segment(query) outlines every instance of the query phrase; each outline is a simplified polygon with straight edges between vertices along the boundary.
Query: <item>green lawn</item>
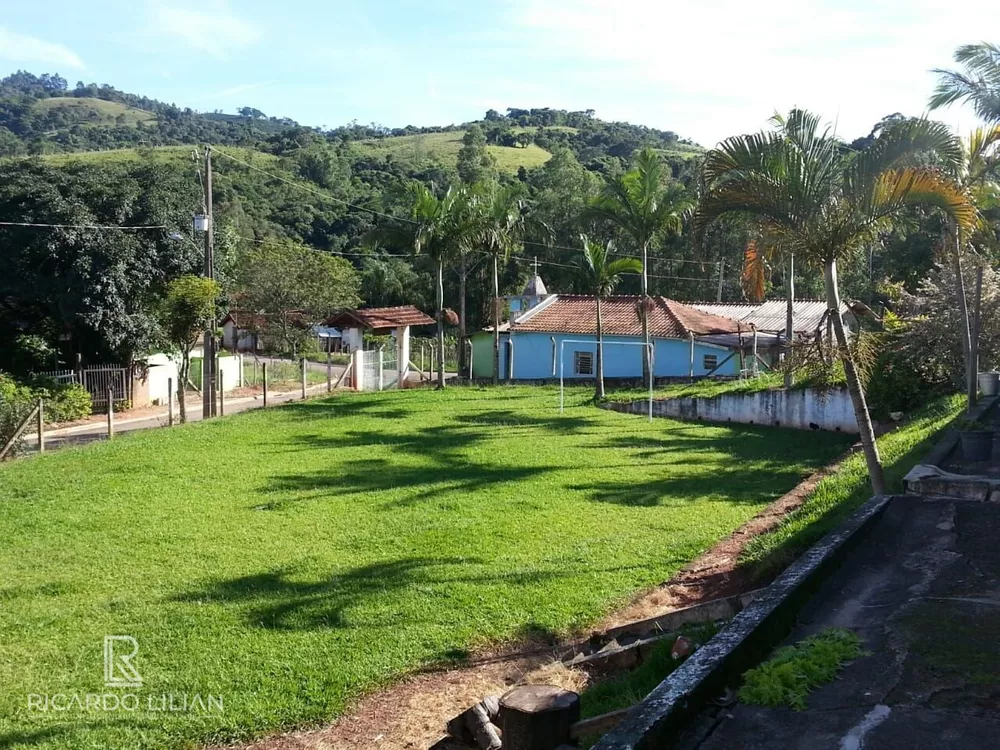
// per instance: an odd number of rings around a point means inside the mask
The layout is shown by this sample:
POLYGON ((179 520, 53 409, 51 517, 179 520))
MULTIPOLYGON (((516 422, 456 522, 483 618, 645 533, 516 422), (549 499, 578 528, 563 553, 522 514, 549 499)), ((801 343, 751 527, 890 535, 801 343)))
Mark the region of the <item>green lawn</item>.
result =
POLYGON ((559 414, 557 389, 520 387, 341 395, 164 430, 121 435, 114 441, 30 458, 0 467, 0 748, 160 748, 240 738, 336 717, 354 697, 424 665, 460 660, 475 646, 532 633, 560 634, 584 627, 637 590, 655 585, 846 447, 847 436, 763 428, 708 426, 642 418, 595 409, 588 390, 570 390, 566 412, 559 414), (102 683, 103 636, 128 634, 139 640, 140 711, 29 711, 29 694, 129 693, 102 683), (223 696, 222 713, 149 712, 147 699, 167 693, 223 696))

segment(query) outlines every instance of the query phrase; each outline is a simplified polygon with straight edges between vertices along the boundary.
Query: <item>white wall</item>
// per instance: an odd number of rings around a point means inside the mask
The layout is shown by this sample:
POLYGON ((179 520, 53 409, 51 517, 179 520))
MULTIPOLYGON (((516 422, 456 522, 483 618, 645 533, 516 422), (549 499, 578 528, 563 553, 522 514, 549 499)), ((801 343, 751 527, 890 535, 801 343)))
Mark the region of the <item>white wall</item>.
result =
POLYGON ((178 376, 178 370, 177 363, 169 356, 165 354, 155 354, 148 358, 147 362, 148 368, 148 404, 134 404, 135 407, 148 406, 155 402, 166 405, 168 397, 168 380, 172 380, 175 393, 177 388, 178 376))
MULTIPOLYGON (((654 416, 727 423, 732 422, 803 429, 821 429, 855 434, 859 432, 849 393, 845 388, 820 392, 812 389, 776 390, 747 394, 726 394, 712 398, 684 398, 655 400, 653 404, 654 416)), ((648 401, 635 401, 627 403, 608 403, 606 408, 640 414, 648 414, 648 401)))
MULTIPOLYGON (((172 379, 176 399, 176 394, 178 379, 178 368, 180 356, 160 353, 151 356, 147 359, 148 371, 148 403, 133 405, 137 407, 147 406, 155 402, 166 405, 168 398, 168 379, 172 379)), ((223 390, 228 393, 242 386, 242 355, 236 356, 223 356, 219 358, 219 371, 223 377, 223 390)), ((201 355, 200 347, 192 356, 201 355)))

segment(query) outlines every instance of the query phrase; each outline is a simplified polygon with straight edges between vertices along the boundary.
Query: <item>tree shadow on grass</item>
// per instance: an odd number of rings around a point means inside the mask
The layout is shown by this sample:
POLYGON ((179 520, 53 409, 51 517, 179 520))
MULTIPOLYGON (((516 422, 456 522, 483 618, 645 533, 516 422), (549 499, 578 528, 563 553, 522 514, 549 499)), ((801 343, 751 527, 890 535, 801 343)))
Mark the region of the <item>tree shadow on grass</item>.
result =
POLYGON ((852 437, 831 434, 817 437, 810 433, 774 430, 770 428, 725 428, 709 431, 695 426, 674 429, 662 436, 614 436, 595 447, 625 450, 645 467, 657 458, 671 465, 685 465, 701 468, 701 472, 684 471, 644 480, 612 481, 608 480, 572 485, 571 489, 588 492, 592 500, 629 506, 648 507, 685 504, 691 501, 712 498, 726 501, 757 504, 769 502, 792 488, 807 475, 841 454, 852 441, 852 437))
MULTIPOLYGON (((469 574, 464 572, 468 566, 483 563, 469 558, 411 557, 361 566, 317 580, 295 580, 293 571, 280 569, 231 579, 215 581, 198 590, 179 595, 173 601, 199 604, 207 602, 248 606, 245 618, 250 626, 278 630, 309 630, 366 627, 401 628, 421 621, 410 618, 405 621, 380 620, 370 623, 352 617, 352 610, 374 600, 390 601, 395 596, 413 596, 409 589, 427 590, 428 603, 433 600, 435 587, 449 587, 459 584, 489 585, 501 582, 505 585, 528 586, 558 577, 563 574, 537 570, 515 571, 502 576, 469 574)), ((449 658, 461 658, 457 653, 449 658)))
POLYGON ((441 492, 458 493, 474 493, 497 484, 522 482, 550 471, 550 467, 514 467, 492 466, 461 462, 435 463, 424 466, 402 466, 387 459, 367 459, 353 462, 335 472, 317 472, 306 474, 291 474, 274 478, 267 492, 298 493, 297 497, 270 503, 263 509, 277 510, 304 499, 326 496, 397 490, 397 498, 385 504, 386 509, 407 507, 438 496, 441 492))
POLYGON ((67 732, 69 727, 61 724, 30 731, 24 730, 9 732, 0 734, 0 750, 6 750, 10 748, 38 745, 43 743, 67 732))
POLYGON ((564 416, 538 417, 511 410, 485 410, 474 414, 462 414, 455 417, 455 421, 462 424, 509 428, 514 427, 522 427, 539 428, 558 434, 570 434, 577 433, 587 427, 597 426, 601 424, 596 420, 588 417, 568 417, 564 416))
POLYGON ((712 499, 729 502, 759 504, 769 502, 793 487, 804 477, 801 467, 784 465, 776 462, 765 467, 757 466, 752 470, 714 468, 709 472, 693 475, 669 475, 646 480, 599 481, 590 483, 570 485, 569 489, 588 493, 590 499, 599 502, 638 507, 680 506, 712 499))
POLYGON ((647 459, 680 453, 703 452, 725 454, 738 463, 769 461, 780 463, 794 462, 818 467, 844 452, 854 439, 851 435, 832 433, 819 435, 802 431, 783 430, 776 428, 732 428, 721 426, 710 431, 697 427, 684 427, 671 430, 662 436, 639 436, 627 435, 617 436, 592 447, 630 450, 636 458, 647 459))

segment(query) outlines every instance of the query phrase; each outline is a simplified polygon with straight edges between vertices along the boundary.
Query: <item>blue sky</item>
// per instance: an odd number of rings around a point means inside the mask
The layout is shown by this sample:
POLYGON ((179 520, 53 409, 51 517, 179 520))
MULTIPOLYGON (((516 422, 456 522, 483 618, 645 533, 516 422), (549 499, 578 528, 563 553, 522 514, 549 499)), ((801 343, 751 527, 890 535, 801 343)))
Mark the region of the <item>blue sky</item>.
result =
MULTIPOLYGON (((335 126, 354 119, 393 126, 445 124, 479 118, 487 108, 546 106, 595 110, 602 119, 619 119, 671 130, 709 146, 727 135, 759 129, 773 111, 801 105, 825 115, 845 138, 865 134, 876 120, 895 111, 920 115, 935 80, 929 69, 948 66, 955 46, 983 39, 1000 42, 1000 17, 993 2, 973 0, 945 5, 938 0, 764 0, 756 3, 743 0, 465 0, 382 0, 377 2, 218 0, 47 0, 43 2, 8 2, 0 21, 0 71, 59 72, 70 81, 98 82, 206 111, 251 106, 310 125, 335 126)), ((964 131, 974 124, 972 115, 957 108, 937 116, 964 131)))

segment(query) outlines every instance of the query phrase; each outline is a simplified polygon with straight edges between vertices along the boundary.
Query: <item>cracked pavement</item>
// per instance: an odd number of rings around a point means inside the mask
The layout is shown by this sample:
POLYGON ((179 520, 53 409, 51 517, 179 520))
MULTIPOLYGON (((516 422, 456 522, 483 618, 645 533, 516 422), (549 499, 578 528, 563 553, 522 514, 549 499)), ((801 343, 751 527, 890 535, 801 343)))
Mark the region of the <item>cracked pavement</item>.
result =
POLYGON ((706 709, 676 744, 686 750, 725 750, 774 748, 860 750, 1000 748, 1000 513, 1000 505, 962 500, 898 496, 837 571, 827 578, 801 610, 786 645, 830 627, 849 627, 862 638, 867 654, 847 665, 837 680, 810 693, 807 711, 737 704, 729 709, 706 709))

